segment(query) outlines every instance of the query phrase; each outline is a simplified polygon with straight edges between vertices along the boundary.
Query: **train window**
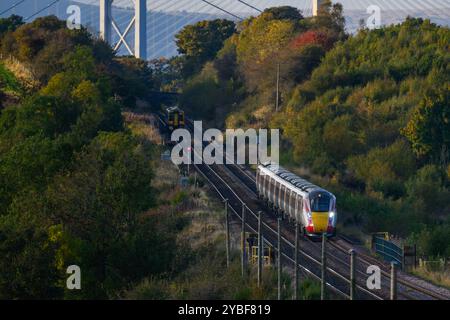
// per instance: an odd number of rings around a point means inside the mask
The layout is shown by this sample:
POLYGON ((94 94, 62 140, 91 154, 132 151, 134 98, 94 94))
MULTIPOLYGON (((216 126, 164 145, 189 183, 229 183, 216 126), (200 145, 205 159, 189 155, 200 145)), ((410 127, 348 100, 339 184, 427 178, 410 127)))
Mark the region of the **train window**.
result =
POLYGON ((261 173, 260 173, 259 183, 260 185, 261 191, 264 195, 264 191, 265 175, 261 173))
POLYGON ((324 194, 318 194, 318 195, 311 199, 311 211, 316 212, 327 212, 329 211, 331 198, 328 195, 324 194))
POLYGON ((272 200, 275 205, 277 203, 275 203, 276 201, 276 195, 277 183, 274 178, 273 180, 272 178, 272 183, 271 190, 272 200))
POLYGON ((281 186, 281 184, 277 181, 276 180, 275 184, 274 201, 279 208, 279 194, 281 186))
POLYGON ((270 176, 266 175, 264 177, 264 194, 268 199, 268 189, 269 177, 270 176))
POLYGON ((283 209, 287 214, 288 210, 288 202, 290 189, 287 189, 286 187, 283 203, 283 209))
POLYGON ((278 198, 278 207, 281 208, 282 203, 282 199, 281 194, 284 186, 282 185, 284 184, 279 183, 278 198))
POLYGON ((283 211, 284 209, 284 195, 286 191, 286 189, 285 185, 281 185, 279 197, 279 206, 283 211))
POLYGON ((274 179, 272 177, 271 179, 270 192, 271 200, 274 204, 275 196, 275 191, 276 183, 274 179))
POLYGON ((291 215, 294 214, 294 210, 295 208, 294 203, 295 205, 295 199, 296 193, 292 191, 291 192, 289 202, 289 210, 291 215))
POLYGON ((287 200, 289 199, 290 189, 288 189, 286 188, 283 200, 283 209, 286 213, 288 210, 287 200))
POLYGON ((260 193, 261 192, 260 183, 260 173, 259 168, 256 172, 256 183, 257 189, 260 193))
POLYGON ((302 211, 302 198, 301 196, 297 194, 296 201, 296 214, 298 217, 302 211))

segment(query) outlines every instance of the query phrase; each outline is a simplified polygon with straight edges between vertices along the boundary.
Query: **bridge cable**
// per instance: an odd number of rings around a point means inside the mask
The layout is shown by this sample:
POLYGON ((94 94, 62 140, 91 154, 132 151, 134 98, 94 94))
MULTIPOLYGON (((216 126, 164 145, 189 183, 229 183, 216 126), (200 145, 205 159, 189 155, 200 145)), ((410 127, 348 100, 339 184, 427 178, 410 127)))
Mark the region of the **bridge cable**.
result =
POLYGON ((0 11, 0 16, 9 11, 13 9, 22 3, 26 1, 27 0, 21 0, 17 2, 10 7, 1 12, 0 11))
POLYGON ((200 0, 210 5, 211 6, 215 7, 215 8, 228 14, 240 20, 242 20, 244 19, 232 13, 231 12, 224 9, 206 0, 200 0))
POLYGON ((263 12, 263 11, 256 7, 246 2, 241 0, 236 0, 239 2, 261 13, 263 12))
POLYGON ((61 0, 56 0, 46 6, 39 10, 33 14, 24 19, 26 21, 30 19, 39 14, 45 10, 49 8, 60 1, 61 0))

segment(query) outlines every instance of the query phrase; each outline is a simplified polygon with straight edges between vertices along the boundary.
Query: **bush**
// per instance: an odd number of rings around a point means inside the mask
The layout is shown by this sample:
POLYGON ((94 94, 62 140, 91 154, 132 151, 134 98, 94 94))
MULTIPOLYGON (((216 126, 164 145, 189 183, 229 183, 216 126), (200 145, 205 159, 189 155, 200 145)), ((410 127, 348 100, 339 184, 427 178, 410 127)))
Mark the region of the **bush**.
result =
POLYGON ((418 255, 427 257, 428 259, 437 258, 446 258, 450 257, 450 225, 448 223, 440 226, 424 228, 424 229, 417 233, 412 234, 409 240, 412 242, 417 244, 417 251, 418 255))

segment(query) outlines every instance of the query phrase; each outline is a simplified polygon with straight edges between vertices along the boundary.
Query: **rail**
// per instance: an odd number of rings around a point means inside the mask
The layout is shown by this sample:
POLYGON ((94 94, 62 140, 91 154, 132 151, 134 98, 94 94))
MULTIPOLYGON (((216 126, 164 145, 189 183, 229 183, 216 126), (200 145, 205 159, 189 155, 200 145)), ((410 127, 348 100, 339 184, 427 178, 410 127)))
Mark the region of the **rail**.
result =
MULTIPOLYGON (((402 279, 398 279, 398 282, 406 289, 399 292, 403 297, 410 299, 415 299, 417 298, 406 292, 417 292, 436 299, 448 299, 447 297, 408 282, 402 279)), ((256 179, 250 173, 239 165, 232 165, 232 167, 237 168, 242 175, 238 177, 241 181, 243 186, 251 192, 255 193, 251 186, 247 185, 247 182, 242 179, 243 176, 253 183, 256 179)), ((221 184, 225 185, 233 195, 237 199, 245 206, 245 202, 236 193, 230 185, 208 165, 205 165, 210 171, 214 173, 215 177, 220 180, 221 184)), ((222 199, 225 199, 219 189, 213 181, 207 177, 197 165, 193 165, 200 173, 211 185, 222 199)), ((356 284, 356 288, 376 299, 382 300, 383 298, 360 285, 356 284)), ((351 281, 341 274, 331 268, 327 267, 327 271, 347 283, 351 281)), ((327 286, 336 293, 346 298, 350 297, 341 290, 335 287, 331 284, 327 282, 327 286)), ((321 265, 320 261, 307 254, 306 252, 299 250, 300 253, 314 263, 321 265)), ((299 264, 299 267, 305 272, 309 274, 316 279, 321 279, 310 270, 304 266, 299 264)), ((264 221, 263 226, 273 234, 277 234, 277 231, 264 221)), ((296 247, 288 239, 283 236, 281 238, 283 242, 292 248, 296 247)), ((390 274, 384 270, 381 270, 385 280, 390 281, 390 274)), ((359 257, 357 258, 367 264, 370 264, 369 257, 359 257)), ((335 256, 335 260, 348 266, 350 265, 339 257, 335 256)), ((296 262, 282 251, 282 256, 286 259, 294 263, 296 262)), ((272 245, 275 249, 277 251, 273 241, 268 240, 266 237, 264 239, 265 243, 272 245)), ((240 219, 242 219, 237 211, 231 206, 229 206, 234 214, 240 219)), ((246 206, 250 214, 257 219, 257 215, 251 209, 246 206)), ((248 224, 246 224, 248 229, 256 233, 256 230, 248 224)), ((333 242, 329 242, 341 250, 345 250, 333 242)), ((192 125, 192 121, 186 118, 186 123, 192 125)), ((228 169, 228 165, 223 167, 228 169)), ((359 269, 357 273, 362 273, 359 269)))

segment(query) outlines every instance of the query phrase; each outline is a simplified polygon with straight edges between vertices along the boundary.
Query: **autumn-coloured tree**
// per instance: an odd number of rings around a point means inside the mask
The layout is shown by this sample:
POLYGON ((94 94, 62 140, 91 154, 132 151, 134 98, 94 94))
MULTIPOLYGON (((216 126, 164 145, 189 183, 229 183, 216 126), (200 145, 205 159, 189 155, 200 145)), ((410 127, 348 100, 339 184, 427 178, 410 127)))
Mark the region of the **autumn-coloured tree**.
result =
POLYGON ((322 29, 317 30, 309 30, 305 32, 300 34, 292 40, 291 44, 290 44, 293 49, 298 49, 308 45, 321 45, 326 51, 330 50, 333 46, 336 40, 336 38, 332 36, 328 30, 322 29))

